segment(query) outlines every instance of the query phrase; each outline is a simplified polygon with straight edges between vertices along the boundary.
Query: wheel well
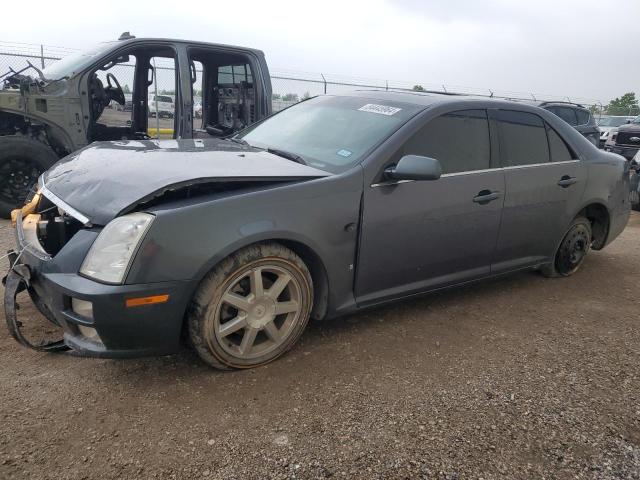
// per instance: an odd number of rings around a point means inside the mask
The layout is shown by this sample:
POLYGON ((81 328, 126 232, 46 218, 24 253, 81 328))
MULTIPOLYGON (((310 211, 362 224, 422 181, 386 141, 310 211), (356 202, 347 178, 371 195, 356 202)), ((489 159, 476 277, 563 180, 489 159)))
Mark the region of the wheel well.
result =
POLYGON ((610 218, 608 210, 604 205, 597 203, 593 203, 584 208, 577 216, 580 217, 585 217, 591 222, 593 239, 592 248, 595 250, 599 250, 603 248, 605 244, 608 235, 610 223, 610 218))
POLYGON ((15 113, 2 111, 0 114, 0 135, 21 135, 40 142, 46 145, 54 151, 59 158, 71 152, 69 151, 63 139, 56 136, 56 129, 43 123, 37 123, 29 118, 15 113))
POLYGON ((320 257, 308 246, 300 242, 290 240, 274 239, 273 242, 278 243, 288 248, 298 255, 308 267, 313 281, 314 289, 314 303, 311 315, 311 319, 321 319, 325 316, 328 307, 329 289, 328 278, 325 266, 320 257))

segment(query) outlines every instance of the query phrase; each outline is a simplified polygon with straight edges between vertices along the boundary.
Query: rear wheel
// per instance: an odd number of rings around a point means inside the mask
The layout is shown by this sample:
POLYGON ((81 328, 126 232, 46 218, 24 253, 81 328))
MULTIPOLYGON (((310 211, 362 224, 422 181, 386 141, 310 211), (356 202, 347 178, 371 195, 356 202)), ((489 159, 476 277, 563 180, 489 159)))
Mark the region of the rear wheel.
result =
POLYGON ((630 193, 630 201, 632 209, 636 211, 640 211, 640 194, 638 190, 632 190, 630 193))
POLYGON ((565 235, 556 253, 553 263, 543 266, 541 269, 542 274, 548 277, 566 277, 575 273, 581 266, 591 246, 592 240, 592 230, 590 221, 586 218, 582 217, 578 217, 572 223, 569 229, 565 235))
POLYGON ((308 321, 313 303, 313 288, 310 273, 303 261, 292 251, 278 244, 260 244, 241 250, 221 262, 203 281, 195 294, 188 320, 189 335, 192 343, 201 358, 212 367, 225 370, 254 367, 273 361, 292 347, 302 333, 308 321))
POLYGON ((58 160, 57 155, 46 145, 29 137, 15 136, 0 136, 0 218, 9 218, 11 210, 22 206, 32 186, 36 184, 40 175, 58 160))

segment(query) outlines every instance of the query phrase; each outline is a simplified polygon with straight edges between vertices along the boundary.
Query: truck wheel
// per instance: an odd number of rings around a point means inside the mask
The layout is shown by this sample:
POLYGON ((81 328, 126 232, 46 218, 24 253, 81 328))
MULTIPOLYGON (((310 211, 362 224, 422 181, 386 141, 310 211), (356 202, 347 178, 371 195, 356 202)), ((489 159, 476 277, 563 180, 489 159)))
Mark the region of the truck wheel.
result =
POLYGON ((292 251, 278 244, 269 243, 251 246, 237 252, 220 263, 202 281, 195 294, 188 317, 188 328, 190 340, 200 357, 208 364, 216 368, 226 370, 256 367, 273 361, 292 347, 301 335, 309 319, 313 301, 313 287, 310 273, 303 261, 292 251))
POLYGON ((38 177, 58 160, 57 155, 46 145, 29 137, 17 136, 0 136, 0 218, 9 218, 11 210, 22 206, 32 186, 37 183, 38 177))
POLYGON ((592 240, 592 231, 590 222, 587 218, 581 217, 577 217, 572 223, 564 237, 556 253, 553 263, 542 266, 540 270, 543 275, 550 278, 559 277, 566 277, 575 273, 582 264, 591 246, 592 240))

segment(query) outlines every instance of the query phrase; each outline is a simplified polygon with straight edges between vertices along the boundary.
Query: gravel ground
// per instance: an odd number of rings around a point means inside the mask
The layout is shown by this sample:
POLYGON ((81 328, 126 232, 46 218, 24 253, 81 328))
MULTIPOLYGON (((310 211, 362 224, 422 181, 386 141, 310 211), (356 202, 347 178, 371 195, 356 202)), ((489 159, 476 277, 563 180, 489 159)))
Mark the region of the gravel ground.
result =
MULTIPOLYGON (((171 357, 123 361, 85 359, 65 355, 41 354, 22 348, 0 331, 0 478, 71 479, 117 478, 220 479, 285 478, 467 478, 640 479, 640 338, 638 310, 640 259, 640 215, 634 214, 626 231, 604 251, 591 253, 582 270, 570 279, 550 280, 529 272, 400 303, 340 319, 312 324, 296 348, 277 362, 252 371, 221 373, 205 368, 190 350, 171 357)), ((0 221, 0 252, 12 244, 12 232, 7 222, 0 221)))

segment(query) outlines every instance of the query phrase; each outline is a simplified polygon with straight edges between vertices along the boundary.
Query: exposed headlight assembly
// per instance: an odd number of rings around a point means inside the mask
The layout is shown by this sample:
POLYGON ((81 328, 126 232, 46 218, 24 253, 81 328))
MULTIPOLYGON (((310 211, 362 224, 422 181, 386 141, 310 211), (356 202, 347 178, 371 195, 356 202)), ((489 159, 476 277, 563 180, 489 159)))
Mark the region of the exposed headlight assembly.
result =
POLYGON ((115 219, 108 223, 95 240, 81 266, 80 273, 88 277, 102 282, 114 284, 123 284, 132 260, 141 242, 155 217, 146 213, 132 213, 115 219))

